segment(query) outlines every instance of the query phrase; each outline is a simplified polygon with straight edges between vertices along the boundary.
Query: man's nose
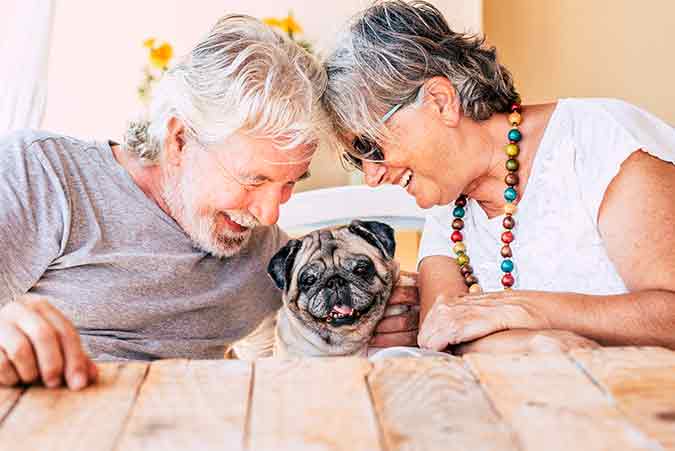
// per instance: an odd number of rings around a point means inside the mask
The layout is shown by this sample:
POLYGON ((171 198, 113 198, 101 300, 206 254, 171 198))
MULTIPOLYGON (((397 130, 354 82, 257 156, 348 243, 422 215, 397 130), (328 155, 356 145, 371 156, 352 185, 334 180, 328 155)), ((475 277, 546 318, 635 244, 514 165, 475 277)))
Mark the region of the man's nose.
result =
POLYGON ((273 190, 266 190, 258 196, 250 208, 251 213, 256 217, 261 224, 267 226, 276 224, 279 218, 279 212, 281 201, 280 193, 273 190))
POLYGON ((386 167, 382 163, 378 163, 367 161, 363 161, 362 164, 366 184, 372 187, 378 186, 381 182, 386 172, 386 167))

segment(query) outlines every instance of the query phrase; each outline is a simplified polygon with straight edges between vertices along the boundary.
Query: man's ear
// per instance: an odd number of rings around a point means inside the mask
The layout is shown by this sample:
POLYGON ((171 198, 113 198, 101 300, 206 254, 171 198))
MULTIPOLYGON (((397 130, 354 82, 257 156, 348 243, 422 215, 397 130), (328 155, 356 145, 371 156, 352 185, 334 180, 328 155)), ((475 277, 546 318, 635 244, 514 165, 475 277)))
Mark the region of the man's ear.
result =
POLYGON ((273 256, 268 265, 267 272, 280 290, 287 290, 291 280, 292 270, 296 256, 302 245, 301 241, 297 240, 291 240, 273 256))
POLYGON ((424 102, 430 102, 436 112, 440 115, 443 122, 452 127, 457 126, 462 116, 460 98, 453 84, 446 77, 437 76, 430 79, 425 82, 422 88, 424 97, 424 102))
POLYGON ((164 152, 169 163, 177 166, 181 165, 185 143, 185 131, 186 131, 184 123, 179 119, 175 117, 171 117, 167 123, 167 131, 164 143, 164 152))
POLYGON ((349 226, 349 230, 380 250, 384 257, 390 260, 394 257, 396 245, 395 242, 394 229, 387 224, 375 221, 367 221, 353 220, 349 226))

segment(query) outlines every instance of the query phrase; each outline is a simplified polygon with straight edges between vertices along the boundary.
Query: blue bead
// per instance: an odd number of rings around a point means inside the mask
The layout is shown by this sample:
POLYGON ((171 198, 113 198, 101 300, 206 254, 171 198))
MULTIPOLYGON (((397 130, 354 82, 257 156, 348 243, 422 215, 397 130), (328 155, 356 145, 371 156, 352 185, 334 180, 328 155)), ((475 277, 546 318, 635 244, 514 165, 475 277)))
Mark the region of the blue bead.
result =
POLYGON ((457 218, 461 218, 465 216, 465 212, 464 208, 460 207, 455 207, 453 211, 453 216, 457 218))
POLYGON ((501 271, 509 273, 513 271, 514 267, 513 261, 509 259, 507 259, 502 261, 501 266, 501 271))
POLYGON ((517 129, 511 129, 508 134, 508 138, 509 140, 514 142, 518 142, 522 139, 522 135, 520 131, 517 129))
POLYGON ((508 187, 504 192, 504 197, 507 201, 511 202, 515 200, 517 197, 517 191, 512 187, 508 187))

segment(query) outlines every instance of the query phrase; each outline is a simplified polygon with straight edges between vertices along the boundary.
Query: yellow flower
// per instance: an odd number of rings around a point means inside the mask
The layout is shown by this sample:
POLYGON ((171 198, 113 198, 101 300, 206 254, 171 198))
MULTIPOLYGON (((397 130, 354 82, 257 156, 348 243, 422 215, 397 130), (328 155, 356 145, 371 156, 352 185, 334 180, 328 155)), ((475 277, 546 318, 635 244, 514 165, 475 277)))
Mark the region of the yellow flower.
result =
POLYGON ((150 49, 154 46, 155 42, 155 38, 151 38, 147 39, 143 42, 143 46, 150 49))
POLYGON ((295 20, 291 14, 281 19, 273 18, 267 18, 263 20, 264 23, 270 26, 279 28, 280 29, 291 36, 297 33, 302 33, 302 27, 295 20))
POLYGON ((163 43, 161 46, 150 48, 150 54, 149 58, 152 65, 157 68, 163 70, 167 68, 170 61, 173 55, 173 49, 171 45, 167 43, 163 43))

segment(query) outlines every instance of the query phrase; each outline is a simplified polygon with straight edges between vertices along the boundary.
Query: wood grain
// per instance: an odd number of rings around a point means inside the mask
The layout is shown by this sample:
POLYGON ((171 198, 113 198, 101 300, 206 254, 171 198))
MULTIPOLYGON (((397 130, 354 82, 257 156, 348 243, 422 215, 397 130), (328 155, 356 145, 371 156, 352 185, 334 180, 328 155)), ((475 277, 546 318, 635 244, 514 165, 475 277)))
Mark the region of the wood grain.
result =
POLYGON ((371 451, 381 449, 378 429, 365 379, 371 366, 366 360, 347 358, 323 358, 284 361, 267 359, 256 362, 255 367, 250 429, 247 439, 249 449, 253 451, 275 451, 282 450, 295 451, 310 450, 353 451, 366 450, 371 451))
POLYGON ((123 427, 146 371, 147 365, 142 363, 118 364, 99 364, 99 382, 78 392, 73 392, 64 388, 52 389, 36 386, 29 388, 0 427, 0 450, 5 451, 76 451, 111 450, 123 427))
POLYGON ((197 450, 201 451, 216 450, 236 451, 242 449, 251 375, 251 364, 241 361, 204 361, 165 360, 154 362, 151 366, 117 449, 125 451, 134 450, 197 450))
POLYGON ((644 432, 652 438, 658 440, 665 449, 675 450, 675 352, 662 348, 604 348, 595 350, 576 350, 570 354, 578 362, 597 384, 609 393, 621 411, 644 432))
POLYGON ((658 449, 658 445, 638 430, 565 354, 507 355, 470 354, 464 357, 470 364, 495 407, 517 432, 524 450, 605 450, 609 451, 658 449))
POLYGON ((468 450, 517 450, 510 427, 504 424, 490 405, 480 387, 459 358, 449 356, 445 358, 402 358, 377 361, 368 377, 376 412, 382 426, 387 451, 440 450, 445 451, 449 449, 468 450))

